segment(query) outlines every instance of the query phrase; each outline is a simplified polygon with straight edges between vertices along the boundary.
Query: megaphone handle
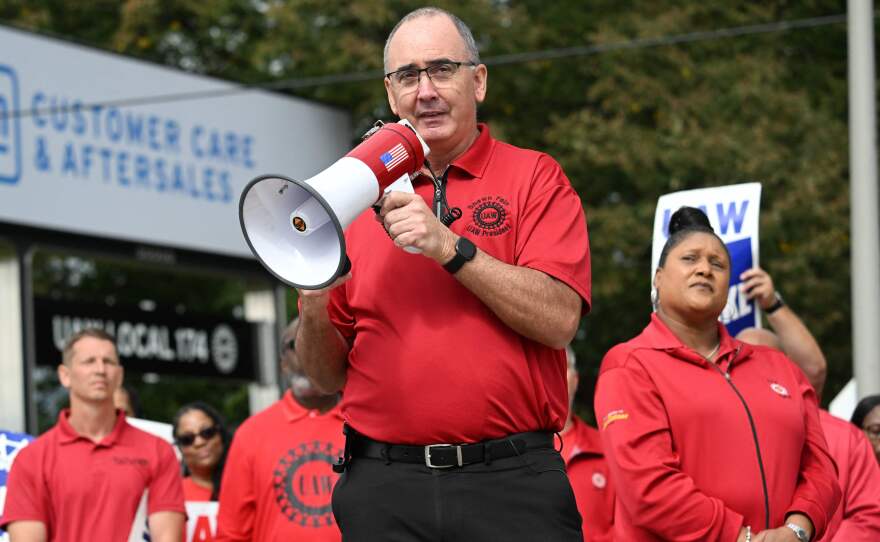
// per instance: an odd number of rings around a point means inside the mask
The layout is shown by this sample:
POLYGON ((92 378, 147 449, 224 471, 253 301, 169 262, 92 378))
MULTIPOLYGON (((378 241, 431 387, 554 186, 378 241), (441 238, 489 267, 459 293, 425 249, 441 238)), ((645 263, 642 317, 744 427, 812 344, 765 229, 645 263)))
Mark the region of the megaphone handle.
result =
MULTIPOLYGON (((422 250, 414 246, 404 246, 403 250, 411 254, 421 254, 422 250)), ((377 216, 380 211, 380 205, 376 204, 372 206, 372 208, 377 216)), ((389 234, 386 229, 386 233, 388 236, 391 240, 390 232, 389 234)), ((383 228, 384 230, 384 225, 383 228)))

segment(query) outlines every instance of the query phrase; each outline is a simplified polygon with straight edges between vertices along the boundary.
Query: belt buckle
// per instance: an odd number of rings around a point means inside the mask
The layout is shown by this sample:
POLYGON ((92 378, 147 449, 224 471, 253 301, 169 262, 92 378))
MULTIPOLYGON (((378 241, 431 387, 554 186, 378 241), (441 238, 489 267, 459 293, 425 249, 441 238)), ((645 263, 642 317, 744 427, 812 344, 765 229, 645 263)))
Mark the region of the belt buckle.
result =
POLYGON ((425 463, 427 467, 436 469, 445 468, 450 468, 456 466, 455 464, 449 465, 436 465, 431 463, 431 448, 456 448, 457 467, 463 466, 461 446, 460 445, 446 444, 434 444, 424 446, 425 463))

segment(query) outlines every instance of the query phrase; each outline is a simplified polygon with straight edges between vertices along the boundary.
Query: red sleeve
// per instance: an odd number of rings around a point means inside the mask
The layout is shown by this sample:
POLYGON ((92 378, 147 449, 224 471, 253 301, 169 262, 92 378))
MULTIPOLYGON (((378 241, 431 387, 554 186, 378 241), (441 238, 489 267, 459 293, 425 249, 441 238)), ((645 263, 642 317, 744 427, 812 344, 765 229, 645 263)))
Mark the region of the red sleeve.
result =
POLYGON ((48 527, 51 507, 46 489, 46 483, 41 465, 41 458, 36 449, 28 445, 21 450, 17 455, 7 479, 5 507, 0 522, 0 529, 4 528, 11 522, 23 520, 41 521, 48 527))
POLYGON ((588 232, 581 200, 570 184, 558 163, 548 156, 542 155, 537 162, 530 194, 519 218, 515 249, 514 264, 539 270, 563 282, 577 292, 584 301, 583 308, 584 313, 589 311, 591 304, 591 274, 588 232))
POLYGON ((170 445, 164 441, 156 439, 158 462, 149 487, 147 513, 151 514, 163 511, 172 511, 186 514, 185 509, 180 466, 170 445))
POLYGON ((219 498, 218 520, 216 542, 251 541, 254 530, 257 497, 253 485, 252 460, 251 455, 246 448, 246 441, 241 438, 241 428, 232 441, 224 469, 219 498))
POLYGON ((679 459, 674 450, 664 402, 649 376, 641 366, 622 349, 616 347, 606 355, 596 389, 595 409, 606 457, 617 494, 617 500, 634 526, 650 531, 663 540, 736 540, 743 523, 743 516, 725 506, 723 500, 703 494, 691 478, 681 471, 679 459))
POLYGON ((330 320, 337 329, 350 344, 353 340, 355 333, 354 327, 355 323, 347 298, 347 284, 343 284, 330 291, 330 297, 327 309, 330 320))
POLYGON ((831 540, 838 542, 875 542, 880 540, 880 469, 872 447, 866 436, 854 426, 849 434, 851 451, 849 465, 839 465, 839 469, 848 468, 848 485, 844 488, 843 511, 843 521, 831 540))
POLYGON ((837 479, 834 462, 829 453, 819 419, 817 401, 814 390, 801 371, 795 371, 795 375, 799 382, 805 405, 805 442, 801 457, 801 467, 798 483, 791 504, 786 511, 785 516, 797 512, 804 514, 812 521, 815 531, 813 539, 817 539, 822 536, 841 499, 841 492, 837 479))

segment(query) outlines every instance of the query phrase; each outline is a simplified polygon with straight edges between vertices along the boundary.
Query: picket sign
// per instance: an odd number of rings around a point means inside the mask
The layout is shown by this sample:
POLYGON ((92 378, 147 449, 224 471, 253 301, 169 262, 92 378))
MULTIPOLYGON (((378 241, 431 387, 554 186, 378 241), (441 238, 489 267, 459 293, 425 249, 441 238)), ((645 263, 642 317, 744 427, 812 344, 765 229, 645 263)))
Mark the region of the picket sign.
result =
POLYGON ((731 271, 727 305, 720 318, 732 336, 748 327, 761 327, 761 321, 757 304, 746 299, 740 274, 750 268, 759 265, 759 223, 761 184, 757 182, 682 191, 666 194, 659 198, 655 214, 652 251, 651 278, 653 290, 653 276, 659 261, 660 254, 668 236, 668 225, 672 214, 682 206, 690 206, 702 209, 707 215, 714 230, 727 246, 731 256, 731 271))

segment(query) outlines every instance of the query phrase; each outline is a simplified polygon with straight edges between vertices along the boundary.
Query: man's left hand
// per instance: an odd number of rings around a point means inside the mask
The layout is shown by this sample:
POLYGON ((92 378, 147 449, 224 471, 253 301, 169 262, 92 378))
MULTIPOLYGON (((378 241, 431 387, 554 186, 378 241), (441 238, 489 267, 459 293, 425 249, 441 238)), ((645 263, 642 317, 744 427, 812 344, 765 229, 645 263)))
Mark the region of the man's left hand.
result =
POLYGON ((436 217, 420 195, 393 191, 386 195, 382 201, 380 210, 377 216, 394 242, 399 247, 413 246, 421 250, 424 255, 435 260, 442 265, 452 259, 455 254, 455 243, 458 237, 436 217))

